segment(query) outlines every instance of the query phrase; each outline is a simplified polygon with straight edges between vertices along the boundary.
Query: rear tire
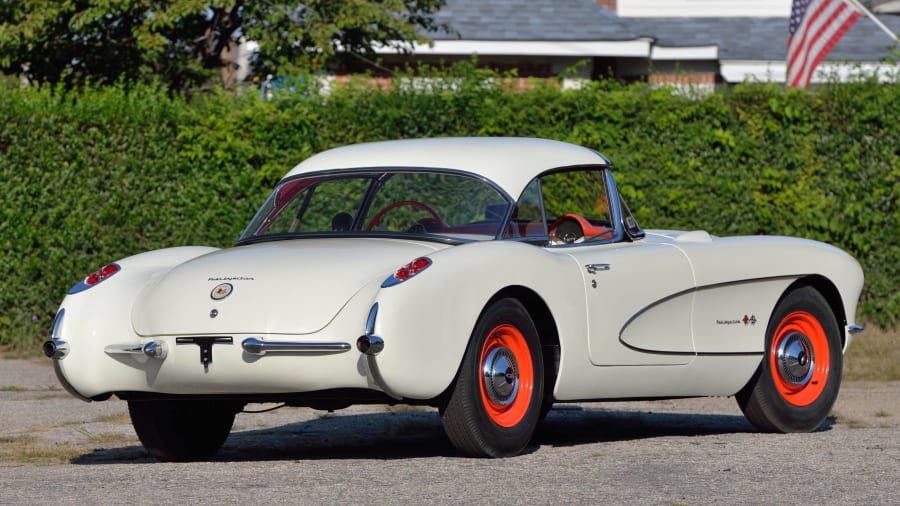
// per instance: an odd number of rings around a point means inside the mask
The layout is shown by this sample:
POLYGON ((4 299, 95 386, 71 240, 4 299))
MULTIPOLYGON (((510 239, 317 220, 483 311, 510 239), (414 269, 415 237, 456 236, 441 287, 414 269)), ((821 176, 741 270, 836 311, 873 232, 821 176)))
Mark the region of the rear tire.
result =
POLYGON ((824 297, 812 287, 804 286, 788 293, 777 305, 767 329, 764 358, 753 378, 735 397, 748 420, 762 432, 807 432, 817 429, 828 416, 838 395, 842 371, 842 344, 840 330, 834 314, 824 297))
POLYGON ((230 433, 236 413, 242 408, 242 404, 232 402, 214 401, 136 401, 128 400, 128 406, 133 426, 141 442, 150 455, 161 461, 173 461, 177 462, 207 460, 219 450, 230 433))
POLYGON ((455 447, 465 455, 481 457, 505 457, 519 454, 530 442, 541 414, 544 384, 543 358, 537 331, 525 308, 516 299, 502 299, 491 305, 484 311, 475 327, 456 380, 447 402, 441 409, 441 417, 446 433, 455 447))

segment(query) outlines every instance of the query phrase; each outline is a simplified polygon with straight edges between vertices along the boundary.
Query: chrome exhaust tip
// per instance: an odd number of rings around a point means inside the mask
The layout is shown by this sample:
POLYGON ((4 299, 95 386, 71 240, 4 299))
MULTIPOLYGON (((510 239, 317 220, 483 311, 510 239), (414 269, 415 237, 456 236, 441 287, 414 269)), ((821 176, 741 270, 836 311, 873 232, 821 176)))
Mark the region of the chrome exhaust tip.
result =
POLYGON ((383 350, 384 346, 384 340, 374 334, 375 330, 375 322, 379 306, 376 302, 370 310, 366 324, 365 334, 357 339, 357 349, 364 354, 371 356, 375 356, 383 350))
POLYGON ((57 339, 51 339, 42 344, 42 353, 49 358, 56 360, 62 360, 69 352, 69 346, 67 342, 57 339))
POLYGON ((384 342, 380 337, 372 335, 364 335, 357 339, 357 349, 364 354, 373 356, 376 355, 382 351, 384 347, 384 342))

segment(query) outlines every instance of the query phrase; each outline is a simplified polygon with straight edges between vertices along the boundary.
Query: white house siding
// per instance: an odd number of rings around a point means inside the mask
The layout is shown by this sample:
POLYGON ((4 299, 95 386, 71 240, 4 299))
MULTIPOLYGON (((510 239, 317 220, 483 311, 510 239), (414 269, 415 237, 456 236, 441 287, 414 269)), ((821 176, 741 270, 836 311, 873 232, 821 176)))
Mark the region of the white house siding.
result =
POLYGON ((617 0, 617 14, 622 17, 789 17, 791 9, 791 0, 617 0))

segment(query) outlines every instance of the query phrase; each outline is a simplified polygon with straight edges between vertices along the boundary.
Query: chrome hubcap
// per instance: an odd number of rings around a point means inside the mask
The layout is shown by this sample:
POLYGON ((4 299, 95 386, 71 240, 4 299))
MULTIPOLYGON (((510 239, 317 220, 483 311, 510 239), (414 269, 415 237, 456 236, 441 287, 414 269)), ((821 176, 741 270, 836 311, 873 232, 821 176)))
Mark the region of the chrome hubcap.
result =
POLYGON ((804 385, 809 381, 814 371, 814 352, 809 338, 801 333, 792 332, 781 340, 776 351, 776 361, 779 375, 787 382, 796 385, 804 385))
POLYGON ((508 348, 498 347, 491 350, 485 358, 482 370, 485 388, 487 395, 491 401, 498 405, 508 405, 514 400, 519 386, 517 363, 513 354, 508 348))

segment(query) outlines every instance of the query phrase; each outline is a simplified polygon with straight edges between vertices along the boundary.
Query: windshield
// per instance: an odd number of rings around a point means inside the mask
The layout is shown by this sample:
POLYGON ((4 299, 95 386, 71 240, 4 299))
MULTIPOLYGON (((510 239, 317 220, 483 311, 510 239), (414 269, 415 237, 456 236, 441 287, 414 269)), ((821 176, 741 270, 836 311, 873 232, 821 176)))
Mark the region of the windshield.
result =
POLYGON ((456 173, 409 170, 321 174, 301 176, 283 181, 278 185, 244 232, 238 242, 325 234, 431 236, 469 240, 485 240, 497 237, 510 207, 509 200, 487 182, 471 176, 456 173))

